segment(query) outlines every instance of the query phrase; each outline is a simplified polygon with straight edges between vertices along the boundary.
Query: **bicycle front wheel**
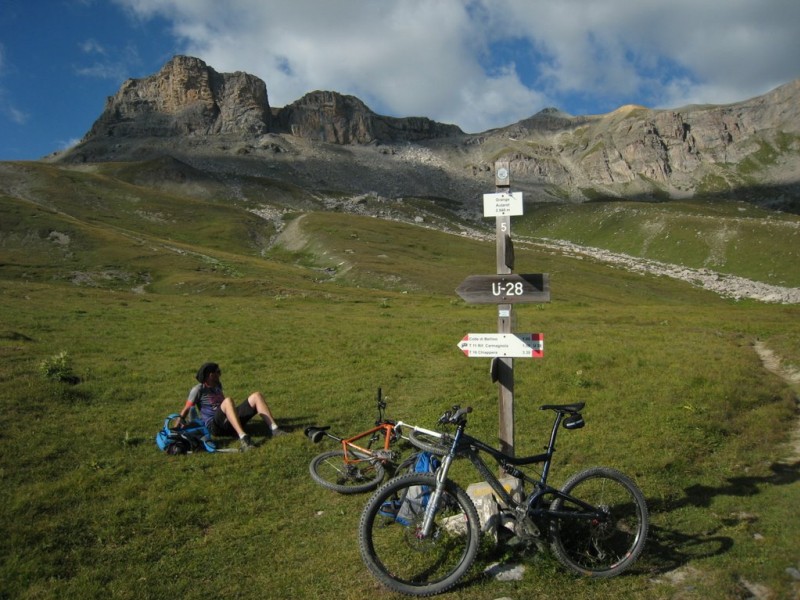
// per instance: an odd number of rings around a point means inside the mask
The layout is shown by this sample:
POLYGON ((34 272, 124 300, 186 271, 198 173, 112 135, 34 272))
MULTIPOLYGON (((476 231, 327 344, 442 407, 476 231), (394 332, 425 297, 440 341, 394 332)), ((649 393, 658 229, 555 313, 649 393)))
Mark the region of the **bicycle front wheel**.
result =
POLYGON ((350 494, 368 491, 377 487, 384 477, 385 471, 380 461, 359 456, 357 462, 345 462, 345 452, 340 449, 322 453, 310 461, 309 469, 311 477, 322 486, 343 494, 350 494))
POLYGON ((476 556, 480 538, 480 523, 475 507, 466 492, 448 479, 436 510, 432 528, 428 536, 423 536, 422 525, 427 503, 435 490, 436 479, 434 474, 410 473, 388 481, 372 495, 362 514, 359 529, 359 542, 362 558, 373 575, 388 588, 408 595, 423 596, 438 594, 452 587, 468 571, 476 556))
POLYGON ((644 549, 648 528, 648 512, 643 494, 631 479, 614 469, 603 467, 594 467, 574 475, 565 484, 561 491, 570 498, 558 498, 550 505, 550 512, 565 513, 555 517, 551 523, 551 530, 553 549, 559 561, 566 567, 577 574, 597 578, 605 578, 617 575, 629 568, 638 558, 644 549))

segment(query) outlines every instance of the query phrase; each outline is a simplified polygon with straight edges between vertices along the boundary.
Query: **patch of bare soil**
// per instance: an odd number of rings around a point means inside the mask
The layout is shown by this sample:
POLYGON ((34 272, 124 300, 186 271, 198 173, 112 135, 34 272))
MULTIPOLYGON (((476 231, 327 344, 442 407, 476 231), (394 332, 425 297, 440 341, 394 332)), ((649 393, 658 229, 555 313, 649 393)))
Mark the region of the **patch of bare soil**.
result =
MULTIPOLYGON (((754 349, 759 356, 765 369, 779 377, 789 385, 796 389, 800 384, 800 369, 789 365, 785 365, 779 356, 778 356, 760 340, 755 342, 754 349)), ((794 463, 800 460, 800 419, 798 419, 793 430, 790 443, 788 456, 781 457, 782 462, 794 463)))
POLYGON ((276 241, 290 251, 300 251, 306 246, 309 240, 307 235, 303 234, 301 223, 305 215, 301 215, 282 230, 276 241))

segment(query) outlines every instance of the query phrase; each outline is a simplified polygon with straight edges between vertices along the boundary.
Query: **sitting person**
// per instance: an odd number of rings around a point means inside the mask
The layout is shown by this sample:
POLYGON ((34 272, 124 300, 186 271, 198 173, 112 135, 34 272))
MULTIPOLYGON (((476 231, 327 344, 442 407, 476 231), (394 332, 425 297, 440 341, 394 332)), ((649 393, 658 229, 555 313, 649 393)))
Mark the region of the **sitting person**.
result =
POLYGON ((279 428, 262 394, 257 391, 252 393, 247 400, 236 406, 231 398, 224 395, 221 380, 221 371, 218 363, 208 362, 201 366, 196 376, 199 383, 191 389, 184 407, 180 413, 180 420, 182 424, 193 407, 198 407, 202 419, 212 435, 226 435, 239 437, 242 451, 247 451, 255 447, 243 426, 258 413, 268 427, 271 436, 283 435, 285 432, 279 428))

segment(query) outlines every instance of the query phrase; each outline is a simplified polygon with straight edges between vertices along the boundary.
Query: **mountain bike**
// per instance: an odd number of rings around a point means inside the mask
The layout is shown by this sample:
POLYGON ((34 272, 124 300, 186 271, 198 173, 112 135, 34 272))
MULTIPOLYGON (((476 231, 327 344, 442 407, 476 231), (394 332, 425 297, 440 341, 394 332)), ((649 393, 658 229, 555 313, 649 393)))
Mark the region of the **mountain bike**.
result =
POLYGON ((521 542, 538 545, 545 536, 557 558, 566 568, 579 575, 604 579, 622 573, 634 563, 643 551, 648 529, 648 511, 643 494, 631 479, 615 469, 604 467, 593 467, 572 475, 560 490, 547 484, 560 425, 569 430, 581 429, 585 423, 581 412, 586 403, 545 405, 539 409, 553 411, 555 415, 546 453, 518 458, 504 453, 465 433, 467 415, 473 409, 454 407, 439 419, 440 425, 455 425, 455 434, 445 435, 414 431, 407 437, 415 446, 442 456, 442 464, 435 474, 407 474, 388 481, 374 493, 363 510, 359 527, 359 544, 363 561, 375 578, 390 589, 410 595, 425 596, 443 592, 455 585, 469 569, 477 555, 481 536, 481 526, 475 506, 466 492, 447 476, 455 457, 467 457, 499 499, 501 523, 507 524, 521 542), (529 494, 514 495, 508 492, 484 462, 481 453, 489 454, 506 474, 533 488, 529 494), (536 479, 525 474, 520 467, 541 463, 541 475, 536 479))
POLYGON ((318 443, 327 437, 336 441, 341 445, 340 449, 324 452, 314 457, 309 464, 310 476, 322 486, 343 494, 352 494, 371 490, 378 486, 383 479, 387 468, 394 470, 402 455, 401 451, 392 447, 401 437, 403 426, 417 431, 431 439, 436 440, 436 432, 419 428, 406 424, 401 421, 396 422, 385 418, 384 414, 386 403, 382 396, 381 388, 377 389, 377 404, 378 414, 373 428, 344 439, 329 432, 330 426, 317 427, 313 426, 306 428, 305 433, 314 443, 318 443), (373 445, 380 442, 380 447, 373 449, 373 445), (367 440, 360 445, 359 440, 367 440))

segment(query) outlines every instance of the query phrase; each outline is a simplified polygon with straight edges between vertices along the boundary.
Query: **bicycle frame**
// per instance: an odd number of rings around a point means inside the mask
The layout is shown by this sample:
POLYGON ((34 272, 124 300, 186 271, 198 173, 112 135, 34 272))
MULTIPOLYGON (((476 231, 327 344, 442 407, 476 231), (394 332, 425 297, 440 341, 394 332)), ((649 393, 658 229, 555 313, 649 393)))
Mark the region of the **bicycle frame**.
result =
POLYGON ((347 464, 357 463, 365 460, 370 460, 374 458, 383 459, 388 458, 391 444, 396 438, 395 432, 395 424, 389 420, 378 424, 371 429, 346 439, 340 439, 341 444, 344 452, 344 462, 347 464), (382 436, 378 433, 383 431, 383 443, 382 448, 377 451, 372 449, 372 444, 382 436), (358 445, 357 441, 367 437, 370 436, 370 440, 366 447, 358 445), (383 450, 387 456, 379 456, 379 450, 383 450), (358 451, 367 457, 358 457, 358 451))
MULTIPOLYGON (((517 458, 504 453, 469 435, 464 432, 465 422, 459 422, 449 453, 445 456, 437 473, 437 487, 428 505, 422 527, 422 536, 428 536, 450 466, 457 455, 466 456, 478 472, 506 506, 514 510, 524 509, 525 515, 534 518, 545 516, 565 518, 602 519, 606 516, 595 507, 585 502, 548 485, 547 481, 555 448, 558 430, 565 416, 578 412, 584 405, 574 405, 575 411, 556 410, 550 437, 546 452, 538 455, 517 458), (480 455, 481 451, 491 455, 505 473, 533 485, 533 491, 521 502, 517 502, 505 488, 480 455), (542 506, 541 501, 546 496, 562 499, 583 508, 586 512, 558 511, 550 510, 549 506, 542 506), (542 472, 538 481, 516 467, 542 463, 542 472)), ((555 407, 544 405, 542 409, 555 407)))
POLYGON ((359 462, 366 459, 362 458, 351 458, 347 448, 366 454, 370 459, 375 458, 383 459, 386 457, 375 456, 376 451, 371 449, 372 443, 380 438, 377 432, 384 431, 384 441, 382 450, 389 454, 391 443, 399 437, 402 437, 402 429, 407 428, 422 432, 435 437, 442 437, 441 433, 423 428, 400 421, 396 422, 379 418, 375 427, 350 438, 342 439, 327 433, 328 436, 338 440, 342 445, 343 450, 345 454, 344 459, 345 463, 350 464, 359 462), (368 436, 371 436, 369 445, 365 448, 354 443, 354 442, 368 436))

